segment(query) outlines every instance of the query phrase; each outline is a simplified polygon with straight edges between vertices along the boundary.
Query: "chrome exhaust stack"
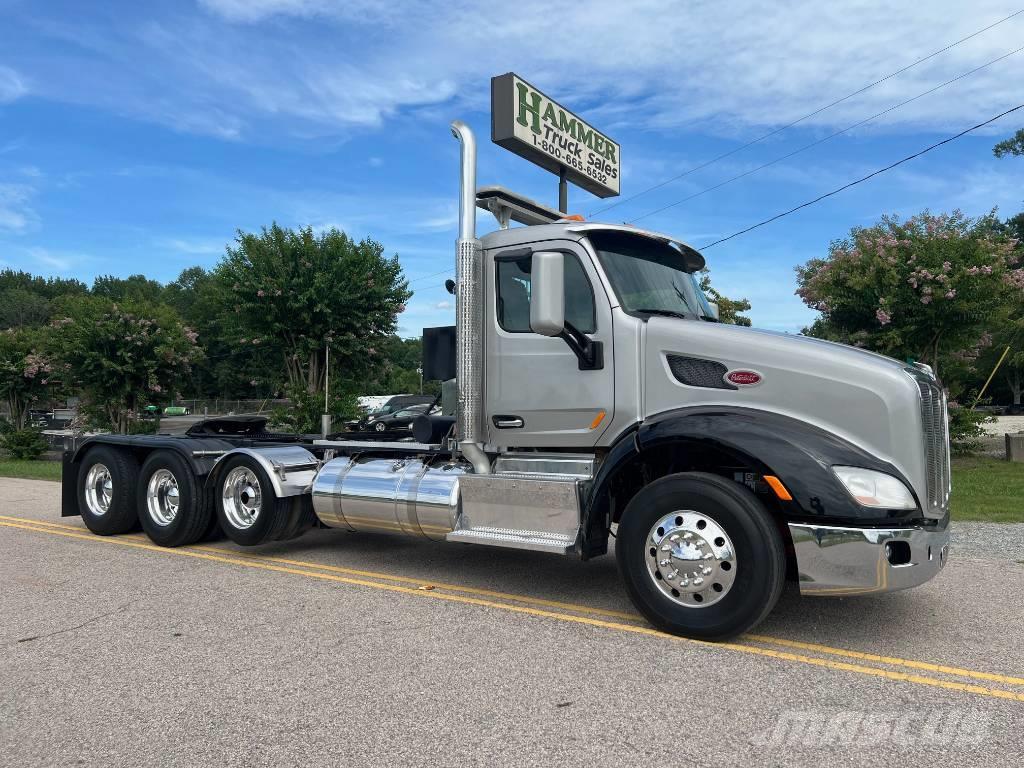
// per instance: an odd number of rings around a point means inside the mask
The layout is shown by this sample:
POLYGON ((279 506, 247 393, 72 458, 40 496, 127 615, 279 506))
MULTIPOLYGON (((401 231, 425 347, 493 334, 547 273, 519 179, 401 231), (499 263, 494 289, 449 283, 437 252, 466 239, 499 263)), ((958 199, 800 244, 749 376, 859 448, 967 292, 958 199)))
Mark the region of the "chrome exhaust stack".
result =
POLYGON ((475 232, 476 200, 476 140, 470 128, 463 121, 454 121, 451 125, 452 134, 461 143, 461 164, 459 234, 456 253, 456 371, 458 402, 456 426, 460 451, 471 463, 476 474, 490 474, 491 466, 482 446, 483 392, 483 370, 481 348, 483 333, 482 245, 475 232))

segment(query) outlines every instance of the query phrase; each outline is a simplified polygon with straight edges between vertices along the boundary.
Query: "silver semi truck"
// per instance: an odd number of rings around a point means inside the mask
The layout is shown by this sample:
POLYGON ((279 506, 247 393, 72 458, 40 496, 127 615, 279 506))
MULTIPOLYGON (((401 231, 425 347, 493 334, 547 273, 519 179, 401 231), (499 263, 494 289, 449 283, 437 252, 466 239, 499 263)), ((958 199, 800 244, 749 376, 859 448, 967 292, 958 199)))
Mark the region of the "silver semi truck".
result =
POLYGON ((409 535, 442 542, 533 550, 588 560, 614 550, 627 592, 644 617, 667 631, 701 639, 724 639, 752 628, 772 610, 788 576, 804 595, 844 596, 880 593, 919 585, 938 573, 947 559, 950 477, 945 393, 929 369, 837 344, 719 323, 695 276, 706 262, 698 251, 671 237, 630 227, 578 221, 500 188, 476 189, 476 144, 469 127, 457 121, 451 128, 461 144, 460 228, 456 257, 456 327, 425 330, 425 368, 453 371, 458 402, 452 418, 423 416, 413 438, 395 435, 296 436, 267 432, 264 419, 213 419, 196 424, 185 436, 94 436, 64 455, 63 515, 81 515, 92 532, 111 536, 140 525, 156 543, 172 547, 194 543, 217 527, 240 546, 293 538, 314 526, 409 535), (500 227, 480 239, 474 230, 477 206, 494 212, 500 227))

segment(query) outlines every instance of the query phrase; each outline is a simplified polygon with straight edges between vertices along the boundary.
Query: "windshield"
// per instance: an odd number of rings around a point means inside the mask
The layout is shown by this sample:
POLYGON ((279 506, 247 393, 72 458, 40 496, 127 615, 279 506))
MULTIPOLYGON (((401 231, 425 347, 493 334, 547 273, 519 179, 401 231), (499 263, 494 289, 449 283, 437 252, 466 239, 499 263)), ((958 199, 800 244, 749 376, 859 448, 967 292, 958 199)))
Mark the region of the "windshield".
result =
POLYGON ((687 270, 685 258, 679 250, 667 243, 626 233, 597 231, 590 234, 590 240, 624 310, 631 313, 644 313, 693 318, 712 319, 712 313, 695 275, 687 270))

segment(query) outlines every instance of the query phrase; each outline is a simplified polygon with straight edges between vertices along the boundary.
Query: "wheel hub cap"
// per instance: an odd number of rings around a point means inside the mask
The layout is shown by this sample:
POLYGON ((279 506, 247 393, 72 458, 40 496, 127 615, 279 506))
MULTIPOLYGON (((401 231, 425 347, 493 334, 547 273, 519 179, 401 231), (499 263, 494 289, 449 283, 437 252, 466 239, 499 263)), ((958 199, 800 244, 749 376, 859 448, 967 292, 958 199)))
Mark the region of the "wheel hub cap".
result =
POLYGON ((222 503, 225 516, 230 524, 238 529, 248 529, 256 522, 261 509, 262 495, 258 479, 252 471, 245 467, 237 467, 230 471, 224 482, 222 489, 222 503))
POLYGON ((730 590, 735 580, 736 560, 733 544, 724 529, 709 515, 690 510, 673 512, 659 520, 652 528, 648 537, 647 568, 653 582, 659 591, 675 603, 688 607, 706 607, 720 601, 730 590))
POLYGON ((108 512, 113 498, 113 489, 112 478, 109 470, 105 465, 97 463, 91 466, 88 471, 85 484, 85 499, 86 505, 91 513, 97 516, 102 516, 108 512))
POLYGON ((168 469, 157 469, 150 478, 147 488, 147 509, 151 518, 157 525, 164 526, 168 525, 174 520, 178 513, 180 501, 179 490, 176 478, 168 469))

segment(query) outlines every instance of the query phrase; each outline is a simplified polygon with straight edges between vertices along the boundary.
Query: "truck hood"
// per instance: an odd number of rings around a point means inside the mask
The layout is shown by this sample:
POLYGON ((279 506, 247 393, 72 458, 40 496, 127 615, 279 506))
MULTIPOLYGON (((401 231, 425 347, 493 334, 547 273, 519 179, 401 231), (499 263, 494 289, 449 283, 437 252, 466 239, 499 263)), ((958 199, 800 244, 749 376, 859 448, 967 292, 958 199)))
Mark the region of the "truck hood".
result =
POLYGON ((875 352, 832 341, 812 337, 769 330, 722 324, 718 325, 725 329, 732 329, 742 333, 763 335, 786 339, 790 343, 816 346, 826 348, 832 353, 840 355, 847 354, 851 361, 868 359, 887 366, 895 366, 901 370, 907 368, 906 364, 895 359, 875 352))
POLYGON ((690 406, 724 405, 770 411, 795 418, 831 432, 902 469, 908 477, 915 477, 921 460, 920 392, 905 364, 891 358, 844 345, 800 336, 728 325, 652 316, 644 325, 645 416, 690 406), (682 356, 698 361, 695 365, 707 374, 702 382, 681 382, 669 364, 669 356, 682 356), (732 388, 722 382, 723 365, 725 371, 755 371, 761 378, 755 385, 732 388))

